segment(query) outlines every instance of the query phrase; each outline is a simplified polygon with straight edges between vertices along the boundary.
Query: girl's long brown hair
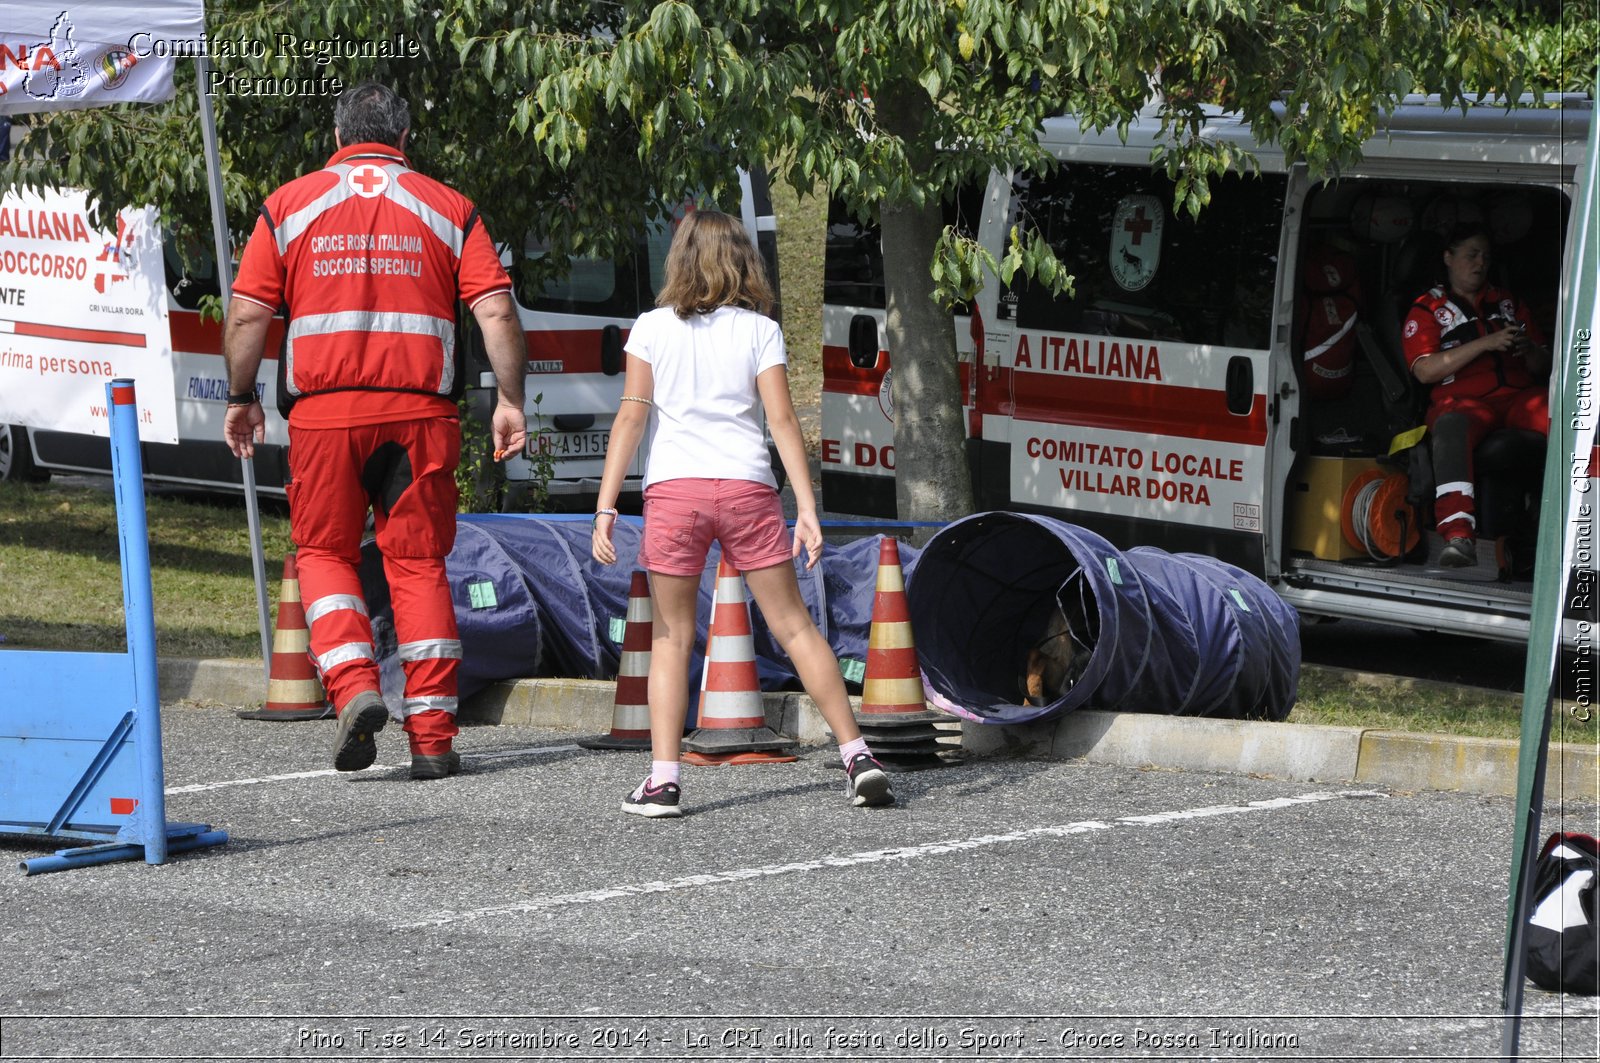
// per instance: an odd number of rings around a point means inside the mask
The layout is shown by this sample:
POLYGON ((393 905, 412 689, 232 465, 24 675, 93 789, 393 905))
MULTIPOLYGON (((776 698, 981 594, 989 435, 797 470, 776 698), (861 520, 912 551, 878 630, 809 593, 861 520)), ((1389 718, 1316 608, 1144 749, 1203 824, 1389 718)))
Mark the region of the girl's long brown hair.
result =
POLYGON ((739 220, 717 210, 695 210, 686 215, 678 226, 665 261, 665 280, 656 300, 656 306, 672 307, 678 317, 687 319, 690 315, 707 313, 727 305, 739 306, 769 315, 775 300, 763 261, 739 220))

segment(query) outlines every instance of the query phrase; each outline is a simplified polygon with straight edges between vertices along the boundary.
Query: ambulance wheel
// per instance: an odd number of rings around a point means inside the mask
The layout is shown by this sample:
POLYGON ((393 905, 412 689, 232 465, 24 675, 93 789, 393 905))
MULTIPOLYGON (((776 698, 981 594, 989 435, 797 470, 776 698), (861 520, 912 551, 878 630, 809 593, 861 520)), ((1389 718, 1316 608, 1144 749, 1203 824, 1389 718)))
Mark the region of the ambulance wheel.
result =
POLYGON ((38 467, 34 462, 25 427, 0 424, 0 482, 16 481, 38 483, 48 482, 51 471, 38 467))

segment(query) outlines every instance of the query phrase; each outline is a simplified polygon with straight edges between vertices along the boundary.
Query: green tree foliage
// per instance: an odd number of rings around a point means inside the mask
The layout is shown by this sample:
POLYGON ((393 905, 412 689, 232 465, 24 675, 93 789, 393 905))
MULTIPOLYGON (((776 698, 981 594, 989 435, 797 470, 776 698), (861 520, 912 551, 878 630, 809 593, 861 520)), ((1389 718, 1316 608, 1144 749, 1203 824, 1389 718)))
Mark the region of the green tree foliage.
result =
MULTIPOLYGON (((521 248, 520 233, 544 231, 557 251, 605 249, 617 232, 627 238, 637 221, 636 204, 651 198, 649 176, 636 164, 617 168, 617 157, 633 159, 628 128, 609 128, 601 115, 587 132, 608 151, 576 151, 559 167, 547 165, 530 138, 510 125, 514 107, 528 85, 529 69, 501 62, 499 50, 485 49, 463 65, 456 40, 466 24, 483 33, 532 35, 535 20, 541 33, 587 32, 583 3, 445 3, 398 0, 382 5, 345 0, 301 4, 213 0, 206 5, 212 65, 219 80, 213 95, 229 224, 238 243, 252 230, 262 200, 278 185, 318 166, 334 152, 332 79, 347 87, 371 78, 391 84, 410 101, 413 125, 407 152, 419 170, 449 182, 477 202, 495 238, 521 248), (389 43, 390 58, 348 54, 380 41, 389 43), (574 197, 575 190, 609 189, 608 197, 574 197), (574 203, 602 203, 591 215, 576 214, 574 203), (240 55, 239 42, 260 46, 261 56, 240 55), (262 78, 283 79, 255 89, 262 78)), ((195 86, 196 63, 177 63, 177 94, 171 102, 157 107, 122 106, 22 117, 29 135, 12 161, 0 165, 0 187, 84 187, 98 199, 103 220, 127 202, 154 203, 182 248, 209 254, 212 236, 195 86)), ((566 259, 557 252, 541 268, 558 269, 566 259)))
POLYGON ((1597 69, 1600 65, 1600 13, 1598 0, 1496 0, 1491 19, 1505 28, 1508 50, 1529 84, 1543 90, 1593 94, 1597 83, 1597 69))

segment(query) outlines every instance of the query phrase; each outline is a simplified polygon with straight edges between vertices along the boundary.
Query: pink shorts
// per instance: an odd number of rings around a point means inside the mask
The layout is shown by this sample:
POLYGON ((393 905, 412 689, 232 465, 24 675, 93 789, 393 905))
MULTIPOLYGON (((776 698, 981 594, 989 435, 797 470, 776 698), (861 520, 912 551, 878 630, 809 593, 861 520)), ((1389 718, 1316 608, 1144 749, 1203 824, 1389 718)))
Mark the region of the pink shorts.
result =
POLYGON ((792 560, 792 542, 777 492, 770 486, 750 480, 681 478, 651 484, 644 493, 644 533, 637 561, 642 569, 668 575, 698 575, 703 571, 713 538, 718 541, 728 562, 741 572, 757 570, 792 560))

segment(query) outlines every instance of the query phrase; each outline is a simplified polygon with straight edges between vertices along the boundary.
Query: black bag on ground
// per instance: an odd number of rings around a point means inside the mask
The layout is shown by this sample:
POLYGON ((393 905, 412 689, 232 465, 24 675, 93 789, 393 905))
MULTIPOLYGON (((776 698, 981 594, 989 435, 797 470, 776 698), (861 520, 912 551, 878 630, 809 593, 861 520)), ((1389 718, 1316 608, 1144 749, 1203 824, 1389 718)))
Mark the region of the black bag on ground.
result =
POLYGON ((1546 841, 1536 865, 1532 905, 1525 933, 1527 977, 1546 990, 1594 995, 1600 992, 1600 939, 1596 930, 1596 896, 1600 873, 1600 842, 1591 836, 1574 833, 1555 833, 1546 841))

